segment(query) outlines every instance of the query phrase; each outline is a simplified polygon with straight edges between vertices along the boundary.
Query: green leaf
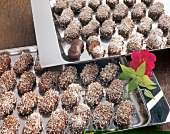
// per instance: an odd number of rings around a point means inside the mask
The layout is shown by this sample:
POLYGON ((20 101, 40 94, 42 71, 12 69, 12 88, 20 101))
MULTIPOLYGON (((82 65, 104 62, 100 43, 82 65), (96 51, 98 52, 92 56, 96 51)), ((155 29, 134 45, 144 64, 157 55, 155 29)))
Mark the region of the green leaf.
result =
POLYGON ((124 93, 123 97, 125 98, 125 99, 129 97, 129 94, 128 93, 124 93))
POLYGON ((128 93, 132 92, 134 90, 138 87, 138 83, 137 83, 136 79, 132 79, 129 84, 128 89, 128 93))
POLYGON ((154 99, 154 97, 150 91, 146 89, 144 91, 144 95, 152 99, 154 99))
POLYGON ((152 90, 156 88, 156 87, 150 85, 146 85, 142 83, 140 83, 138 84, 142 87, 148 88, 146 89, 152 90))
POLYGON ((122 70, 124 74, 133 78, 136 78, 136 74, 135 70, 129 67, 123 66, 125 65, 120 64, 122 70))
POLYGON ((130 76, 126 75, 122 72, 119 77, 120 80, 130 80, 132 78, 130 76))
POLYGON ((151 81, 149 77, 148 77, 146 74, 143 78, 144 81, 142 81, 146 84, 144 85, 157 85, 152 81, 151 81))
POLYGON ((145 74, 146 66, 146 62, 143 62, 137 69, 136 73, 140 76, 143 77, 145 74))

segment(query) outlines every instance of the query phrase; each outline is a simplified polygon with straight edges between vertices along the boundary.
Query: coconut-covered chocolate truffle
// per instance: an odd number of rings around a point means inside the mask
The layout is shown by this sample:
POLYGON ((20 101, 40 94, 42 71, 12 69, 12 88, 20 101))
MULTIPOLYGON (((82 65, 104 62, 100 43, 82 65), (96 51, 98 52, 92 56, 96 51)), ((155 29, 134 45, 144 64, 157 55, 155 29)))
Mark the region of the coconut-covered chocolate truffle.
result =
POLYGON ((106 20, 110 18, 110 7, 108 5, 104 4, 103 4, 99 6, 96 13, 96 19, 101 23, 102 23, 106 20))
POLYGON ((27 71, 29 68, 30 70, 30 68, 33 64, 33 58, 31 54, 26 52, 24 52, 15 63, 13 67, 13 69, 15 73, 20 75, 21 74, 25 72, 23 71, 27 71))
POLYGON ((76 68, 72 66, 68 66, 62 73, 59 78, 58 81, 58 85, 60 89, 66 89, 71 83, 75 83, 77 79, 77 69, 76 68))
POLYGON ((117 125, 121 127, 130 125, 131 123, 133 113, 134 109, 134 107, 131 101, 127 100, 123 101, 122 100, 118 106, 116 113, 114 115, 114 120, 116 124, 117 125))
POLYGON ((100 76, 100 81, 103 82, 101 83, 106 85, 110 84, 110 82, 114 79, 115 79, 116 76, 118 72, 119 68, 116 64, 112 63, 108 63, 105 67, 101 69, 100 76))
POLYGON ((5 71, 0 78, 0 95, 3 93, 7 92, 5 91, 13 90, 14 89, 17 82, 16 80, 16 76, 14 72, 12 71, 5 71))
POLYGON ((39 92, 45 92, 52 88, 52 90, 55 86, 57 82, 58 78, 60 74, 59 72, 53 72, 49 71, 47 72, 46 72, 42 75, 38 84, 39 90, 39 92))
POLYGON ((150 8, 148 12, 148 15, 151 19, 156 20, 164 13, 164 7, 163 3, 159 2, 157 2, 153 4, 150 8))
POLYGON ((81 36, 83 40, 85 40, 91 36, 97 35, 99 30, 100 24, 97 20, 92 20, 87 24, 89 25, 84 26, 81 30, 81 36))
POLYGON ((129 7, 133 6, 136 2, 136 0, 123 0, 124 4, 125 4, 129 7))
POLYGON ((149 6, 153 4, 154 0, 141 0, 141 2, 142 2, 147 6, 149 6))
POLYGON ((17 98, 14 92, 10 91, 5 93, 1 95, 0 96, 0 117, 2 117, 11 113, 12 112, 17 101, 17 98))
POLYGON ((96 11, 101 4, 102 4, 102 0, 90 0, 88 4, 89 7, 92 8, 93 11, 96 11))
POLYGON ((115 103, 119 103, 123 98, 124 87, 124 83, 120 80, 118 79, 116 79, 112 81, 110 85, 106 90, 106 99, 110 102, 115 103))
POLYGON ((88 51, 88 47, 93 43, 91 42, 97 41, 98 42, 99 41, 97 36, 90 36, 86 41, 86 47, 88 51))
POLYGON ((74 40, 74 39, 78 39, 80 35, 80 33, 81 27, 82 27, 80 22, 75 20, 73 20, 68 26, 65 31, 64 34, 64 39, 68 42, 70 42, 74 40))
POLYGON ((49 121, 47 122, 46 127, 46 133, 49 134, 56 134, 54 133, 58 134, 62 134, 64 133, 67 126, 68 116, 68 114, 65 110, 61 109, 56 109, 52 114, 49 121))
POLYGON ((106 39, 110 39, 115 31, 115 29, 116 25, 114 21, 110 20, 105 20, 103 23, 101 28, 100 29, 100 34, 101 38, 106 39))
POLYGON ((22 131, 23 134, 41 134, 42 130, 43 130, 42 121, 42 116, 38 113, 34 113, 30 115, 26 121, 26 122, 22 131))
POLYGON ((100 102, 100 103, 96 108, 94 111, 92 118, 93 125, 95 129, 100 130, 100 129, 103 130, 108 128, 111 122, 112 117, 114 110, 114 104, 107 101, 102 101, 104 102, 100 102))
POLYGON ((159 19, 158 22, 158 27, 165 33, 169 32, 168 31, 169 28, 170 30, 170 16, 163 14, 162 14, 159 19))
POLYGON ((170 29, 169 29, 167 37, 167 45, 170 45, 170 29))
POLYGON ((78 17, 78 18, 82 25, 86 25, 91 21, 93 13, 93 10, 89 7, 84 7, 80 13, 78 17))
POLYGON ((38 102, 38 94, 35 93, 31 91, 26 93, 22 96, 22 97, 20 101, 20 102, 17 103, 17 110, 19 114, 24 115, 30 114, 33 110, 34 106, 35 108, 38 102))
POLYGON ((18 119, 15 115, 8 115, 3 121, 3 123, 1 127, 0 128, 0 133, 3 134, 17 134, 19 126, 20 126, 18 119))
POLYGON ((120 4, 116 5, 116 6, 114 10, 112 15, 112 19, 116 21, 120 21, 125 18, 126 18, 126 17, 128 14, 128 7, 124 4, 120 4))
POLYGON ((77 13, 81 12, 82 8, 85 7, 86 3, 86 0, 73 0, 70 5, 70 6, 73 11, 73 12, 77 13))
POLYGON ((151 18, 150 18, 145 17, 141 19, 140 22, 139 26, 137 28, 137 32, 141 33, 145 36, 148 35, 152 27, 152 24, 153 22, 151 18))
POLYGON ((35 73, 40 74, 44 72, 44 69, 41 67, 40 63, 39 56, 37 56, 35 61, 34 68, 35 73))
POLYGON ((23 94, 32 90, 33 90, 33 87, 36 83, 36 78, 34 73, 32 72, 24 72, 21 76, 17 86, 18 92, 18 93, 22 95, 23 94))
POLYGON ((73 19, 74 15, 73 11, 69 8, 66 8, 66 10, 65 8, 61 14, 61 16, 59 16, 58 23, 61 28, 66 28, 70 23, 73 19))
POLYGON ((131 34, 134 27, 134 25, 133 21, 129 18, 126 18, 122 20, 120 26, 118 28, 118 33, 125 38, 129 37, 130 33, 131 34))
POLYGON ((84 103, 88 105, 88 106, 93 108, 94 107, 99 104, 100 101, 104 95, 103 88, 101 84, 97 82, 94 82, 89 85, 88 86, 88 87, 85 94, 84 99, 84 103))
POLYGON ((10 56, 6 54, 4 54, 0 56, 0 76, 7 70, 10 68, 11 60, 10 56))
POLYGON ((110 8, 115 8, 116 5, 119 4, 119 0, 106 0, 106 5, 107 3, 110 8))
POLYGON ((108 52, 109 56, 118 55, 120 55, 123 49, 124 42, 124 38, 122 36, 118 35, 117 36, 113 36, 109 43, 108 50, 108 52))
POLYGON ((68 0, 56 0, 56 4, 54 8, 55 13, 59 14, 63 12, 62 11, 67 8, 68 8, 69 4, 68 0))
POLYGON ((97 65, 92 63, 88 64, 85 65, 87 66, 85 66, 80 74, 80 78, 82 83, 85 85, 87 85, 95 81, 99 72, 99 69, 97 65))
POLYGON ((134 5, 131 12, 131 16, 132 20, 136 21, 140 21, 142 18, 146 16, 146 9, 147 11, 146 5, 142 2, 140 3, 138 3, 134 5))
POLYGON ((59 99, 59 95, 58 91, 53 90, 55 89, 51 89, 47 91, 43 97, 42 97, 38 100, 38 104, 39 112, 46 114, 51 113, 53 111, 54 111, 58 104, 59 99))
POLYGON ((100 58, 104 57, 105 51, 103 47, 101 46, 95 46, 92 51, 91 54, 91 55, 93 59, 100 58))
POLYGON ((144 38, 142 34, 138 33, 134 33, 136 34, 131 35, 129 40, 127 44, 127 52, 130 53, 134 51, 140 51, 141 50, 143 46, 143 42, 144 38))

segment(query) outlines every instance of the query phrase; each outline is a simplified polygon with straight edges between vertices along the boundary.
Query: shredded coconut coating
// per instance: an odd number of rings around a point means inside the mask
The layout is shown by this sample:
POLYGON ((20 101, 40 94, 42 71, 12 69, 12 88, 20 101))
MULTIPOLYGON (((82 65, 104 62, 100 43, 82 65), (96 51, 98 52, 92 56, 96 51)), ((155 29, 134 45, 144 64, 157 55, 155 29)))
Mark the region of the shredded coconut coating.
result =
POLYGON ((87 63, 80 74, 80 76, 81 82, 85 85, 87 85, 95 81, 99 72, 99 69, 97 65, 92 63, 88 64, 87 63))
POLYGON ((63 10, 67 8, 68 8, 69 4, 68 0, 56 0, 56 4, 54 8, 55 12, 58 14, 62 13, 63 10))
POLYGON ((82 7, 85 7, 86 3, 86 0, 73 0, 70 5, 70 6, 73 11, 73 12, 77 13, 82 12, 80 11, 84 8, 82 7))
POLYGON ((94 47, 92 52, 91 53, 92 57, 95 58, 100 58, 104 57, 105 51, 103 47, 101 46, 97 46, 95 47, 94 47))
POLYGON ((168 31, 169 28, 170 30, 170 16, 163 14, 159 17, 158 22, 158 26, 163 32, 167 33, 168 31))
POLYGON ((115 8, 115 6, 119 4, 119 0, 106 0, 106 5, 107 3, 110 8, 115 8))
POLYGON ((35 73, 40 74, 44 72, 44 69, 41 67, 40 63, 39 56, 37 56, 35 61, 34 68, 35 73))
POLYGON ((101 4, 102 4, 102 0, 90 0, 88 4, 89 7, 92 8, 93 11, 96 11, 101 4))
POLYGON ((147 6, 149 6, 153 4, 154 0, 141 0, 141 2, 142 2, 147 6))
POLYGON ((35 93, 31 91, 26 93, 22 96, 22 97, 20 101, 20 102, 17 103, 17 110, 19 114, 24 115, 30 114, 33 110, 34 106, 35 108, 38 102, 38 94, 35 93))
POLYGON ((6 54, 4 54, 0 56, 0 76, 6 71, 10 68, 11 60, 10 56, 6 54))
POLYGON ((125 4, 129 7, 133 6, 136 2, 136 0, 123 0, 124 4, 125 4))
POLYGON ((88 48, 92 43, 94 41, 98 41, 98 37, 96 36, 90 36, 86 41, 86 46, 87 50, 88 48))
POLYGON ((25 134, 41 134, 42 130, 43 130, 42 123, 42 116, 38 113, 34 113, 30 115, 26 121, 26 122, 23 129, 22 133, 25 134))

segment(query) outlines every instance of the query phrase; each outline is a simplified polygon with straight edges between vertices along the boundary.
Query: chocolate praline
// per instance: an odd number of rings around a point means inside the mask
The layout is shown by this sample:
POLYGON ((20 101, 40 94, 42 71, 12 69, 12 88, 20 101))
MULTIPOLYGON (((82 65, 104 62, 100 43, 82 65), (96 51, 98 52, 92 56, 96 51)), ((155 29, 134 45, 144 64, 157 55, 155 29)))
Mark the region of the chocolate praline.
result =
POLYGON ((142 2, 147 6, 149 6, 153 4, 154 2, 154 0, 141 0, 141 2, 142 2))
POLYGON ((119 4, 119 0, 106 0, 106 5, 107 3, 110 8, 115 8, 116 5, 119 4))
POLYGON ((59 14, 63 12, 62 11, 67 8, 68 8, 69 4, 68 0, 56 0, 56 4, 54 8, 55 13, 59 14))
POLYGON ((89 7, 92 8, 93 11, 96 11, 101 4, 102 4, 102 0, 90 0, 88 4, 89 7))
POLYGON ((133 6, 136 2, 136 0, 123 0, 124 3, 129 7, 133 6))
POLYGON ((0 56, 0 76, 6 71, 10 68, 11 60, 10 56, 8 54, 4 54, 0 56))
POLYGON ((159 28, 165 33, 169 32, 168 31, 169 28, 170 30, 170 16, 163 14, 159 17, 158 22, 158 28, 159 28))
POLYGON ((80 11, 84 8, 82 7, 85 7, 86 3, 86 0, 73 0, 70 5, 70 8, 74 11, 72 12, 77 13, 82 12, 80 11))

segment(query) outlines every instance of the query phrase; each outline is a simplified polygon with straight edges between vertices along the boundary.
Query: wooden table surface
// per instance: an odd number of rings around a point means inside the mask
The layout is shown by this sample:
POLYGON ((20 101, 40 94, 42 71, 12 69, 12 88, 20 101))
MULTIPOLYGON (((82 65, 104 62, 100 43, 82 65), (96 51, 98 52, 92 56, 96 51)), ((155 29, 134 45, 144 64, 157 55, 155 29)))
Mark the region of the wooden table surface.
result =
MULTIPOLYGON (((17 47, 34 45, 36 44, 36 40, 35 35, 33 22, 31 8, 30 4, 30 0, 0 0, 0 49, 4 49, 17 47)), ((170 105, 170 88, 169 90, 170 82, 170 49, 168 50, 163 50, 155 52, 154 53, 156 54, 157 58, 156 67, 154 71, 155 74, 166 97, 170 105)), ((160 125, 154 126, 138 129, 141 131, 153 131, 157 130, 162 131, 170 131, 170 123, 160 125)))

